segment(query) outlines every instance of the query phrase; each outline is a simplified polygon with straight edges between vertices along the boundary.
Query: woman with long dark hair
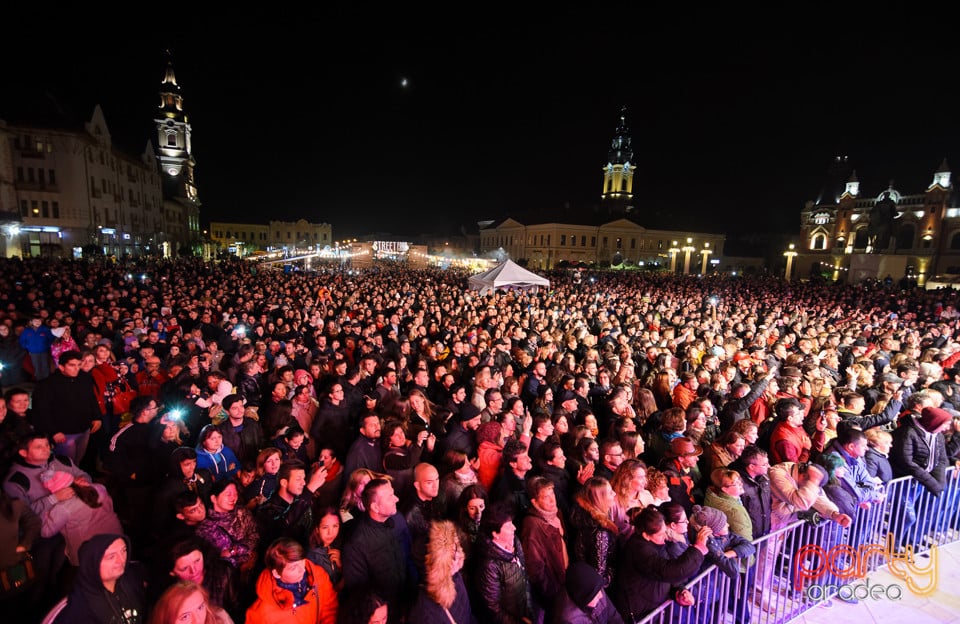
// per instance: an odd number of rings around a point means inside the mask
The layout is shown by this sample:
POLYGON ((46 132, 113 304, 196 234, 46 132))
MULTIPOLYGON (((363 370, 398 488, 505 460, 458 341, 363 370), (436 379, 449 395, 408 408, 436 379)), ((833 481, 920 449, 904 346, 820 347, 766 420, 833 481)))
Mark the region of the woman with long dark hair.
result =
POLYGON ((690 607, 694 602, 694 596, 682 585, 698 572, 708 551, 706 543, 711 534, 707 527, 698 532, 696 542, 682 551, 678 556, 672 553, 668 545, 667 523, 659 510, 651 506, 642 510, 634 519, 634 532, 620 554, 620 561, 613 593, 614 601, 625 621, 633 622, 641 619, 671 597, 681 605, 690 607))

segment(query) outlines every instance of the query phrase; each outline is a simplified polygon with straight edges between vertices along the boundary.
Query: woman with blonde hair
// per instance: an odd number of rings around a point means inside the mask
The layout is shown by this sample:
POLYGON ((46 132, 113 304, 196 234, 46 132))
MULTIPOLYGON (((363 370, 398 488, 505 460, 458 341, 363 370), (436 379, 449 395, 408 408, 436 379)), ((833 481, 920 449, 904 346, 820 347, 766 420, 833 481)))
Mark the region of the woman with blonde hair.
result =
POLYGON ((425 564, 426 570, 425 579, 409 617, 410 622, 442 622, 452 624, 469 624, 473 621, 467 589, 461 573, 465 560, 465 556, 455 524, 449 520, 431 522, 425 564))
POLYGON ((630 523, 630 510, 638 508, 643 508, 649 505, 655 504, 655 499, 647 489, 647 465, 639 459, 626 459, 617 468, 610 482, 616 498, 611 508, 611 518, 616 525, 622 538, 629 537, 632 527, 630 523))
POLYGON ((365 468, 358 468, 350 474, 339 505, 339 511, 344 524, 358 516, 365 511, 362 500, 362 493, 364 488, 372 479, 383 478, 387 476, 365 468))
POLYGON ((153 608, 149 622, 151 624, 233 624, 232 618, 221 608, 215 607, 210 603, 207 591, 199 584, 189 581, 180 581, 170 586, 161 596, 153 608))

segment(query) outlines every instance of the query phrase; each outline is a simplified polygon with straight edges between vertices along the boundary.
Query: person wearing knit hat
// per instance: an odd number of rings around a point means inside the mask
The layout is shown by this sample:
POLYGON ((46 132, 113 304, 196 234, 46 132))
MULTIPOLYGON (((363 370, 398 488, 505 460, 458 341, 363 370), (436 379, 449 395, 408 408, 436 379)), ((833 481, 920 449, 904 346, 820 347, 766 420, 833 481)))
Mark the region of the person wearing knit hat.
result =
POLYGON ((51 537, 59 532, 65 538, 65 553, 72 566, 79 566, 79 557, 78 552, 81 544, 96 535, 107 533, 123 533, 120 522, 113 509, 113 501, 102 484, 80 485, 69 472, 54 470, 45 470, 39 474, 43 487, 53 495, 66 488, 73 488, 75 495, 64 500, 60 500, 41 516, 42 524, 41 531, 42 537, 51 537))
POLYGON ((714 536, 722 536, 726 535, 729 527, 726 515, 721 511, 712 507, 707 507, 695 505, 692 513, 689 518, 690 527, 698 531, 704 527, 709 527, 712 531, 714 536))
POLYGON ((931 434, 941 433, 946 431, 947 427, 952 421, 952 417, 950 413, 942 408, 932 407, 924 407, 918 420, 921 427, 931 434))
POLYGON ((931 513, 922 514, 922 526, 916 527, 919 510, 933 503, 931 496, 939 496, 946 486, 947 478, 948 457, 943 432, 950 428, 953 421, 948 411, 939 408, 928 406, 923 408, 918 417, 905 416, 898 427, 892 432, 893 440, 889 457, 895 478, 911 475, 916 481, 908 483, 902 496, 896 501, 890 518, 896 518, 898 526, 892 527, 891 532, 899 537, 898 547, 910 544, 909 536, 915 536, 918 541, 926 534, 932 521, 931 513))
POLYGON ((567 570, 565 580, 566 594, 560 597, 560 603, 555 620, 558 622, 584 624, 622 624, 623 620, 604 590, 602 577, 586 562, 578 561, 571 564, 567 570))

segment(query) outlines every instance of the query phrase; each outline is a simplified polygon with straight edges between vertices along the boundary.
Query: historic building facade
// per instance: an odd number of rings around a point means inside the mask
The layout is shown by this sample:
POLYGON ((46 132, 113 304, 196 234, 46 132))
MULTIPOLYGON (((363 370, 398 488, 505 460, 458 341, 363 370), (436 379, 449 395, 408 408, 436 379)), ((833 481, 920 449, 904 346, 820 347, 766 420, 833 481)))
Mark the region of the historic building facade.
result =
POLYGON ((945 159, 933 173, 928 186, 905 194, 891 184, 886 189, 861 189, 860 183, 846 157, 838 157, 832 164, 823 190, 815 200, 808 201, 801 212, 800 247, 797 251, 795 277, 802 278, 814 275, 847 281, 891 277, 896 280, 906 277, 916 279, 920 285, 935 274, 960 274, 960 209, 952 183, 952 173, 945 159))
POLYGON ((310 223, 303 219, 294 222, 278 221, 271 221, 267 224, 254 224, 219 222, 211 222, 209 233, 211 240, 223 250, 228 250, 239 255, 245 255, 255 251, 287 250, 291 252, 295 249, 299 251, 320 250, 333 244, 332 229, 330 223, 310 223))
POLYGON ((192 158, 189 145, 189 127, 182 112, 182 97, 172 103, 178 114, 166 109, 166 92, 177 86, 169 64, 161 88, 161 117, 182 125, 171 130, 178 151, 167 160, 163 152, 158 156, 150 140, 140 155, 127 154, 115 146, 101 108, 96 105, 90 119, 79 129, 64 129, 12 122, 0 125, 0 208, 4 256, 43 257, 80 257, 94 245, 107 254, 124 255, 159 254, 169 256, 185 249, 191 250, 200 245, 199 203, 192 177, 192 158), (168 180, 187 179, 180 173, 188 169, 181 164, 174 175, 174 163, 189 161, 189 190, 164 194, 168 180), (161 161, 169 168, 160 170, 161 161))
POLYGON ((530 268, 552 269, 562 262, 618 265, 643 265, 658 264, 674 271, 686 273, 705 273, 723 254, 725 235, 687 230, 648 229, 639 223, 633 204, 634 178, 636 167, 631 161, 633 154, 626 114, 622 109, 618 126, 608 152, 607 162, 603 167, 601 203, 597 210, 566 214, 564 218, 549 222, 518 216, 480 223, 480 248, 482 253, 525 260, 530 268))

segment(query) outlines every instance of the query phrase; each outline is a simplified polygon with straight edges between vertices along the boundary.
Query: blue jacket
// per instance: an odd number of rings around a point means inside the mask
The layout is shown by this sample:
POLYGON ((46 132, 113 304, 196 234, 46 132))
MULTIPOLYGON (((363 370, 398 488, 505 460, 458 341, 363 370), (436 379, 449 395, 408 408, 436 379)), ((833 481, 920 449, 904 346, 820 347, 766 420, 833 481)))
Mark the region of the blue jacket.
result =
POLYGON ((238 460, 232 450, 228 447, 222 446, 219 452, 212 453, 205 450, 202 446, 198 445, 195 450, 197 454, 197 469, 206 469, 210 471, 214 481, 218 481, 231 478, 237 472, 239 468, 238 460))
POLYGON ((825 449, 823 454, 834 454, 841 458, 847 467, 843 480, 847 486, 847 490, 856 495, 858 503, 875 502, 882 499, 882 490, 876 483, 868 471, 864 459, 851 457, 834 438, 825 449))
POLYGON ((53 336, 49 328, 45 325, 41 325, 37 330, 31 326, 27 326, 20 335, 19 340, 20 345, 30 353, 34 354, 48 352, 53 341, 53 336))

